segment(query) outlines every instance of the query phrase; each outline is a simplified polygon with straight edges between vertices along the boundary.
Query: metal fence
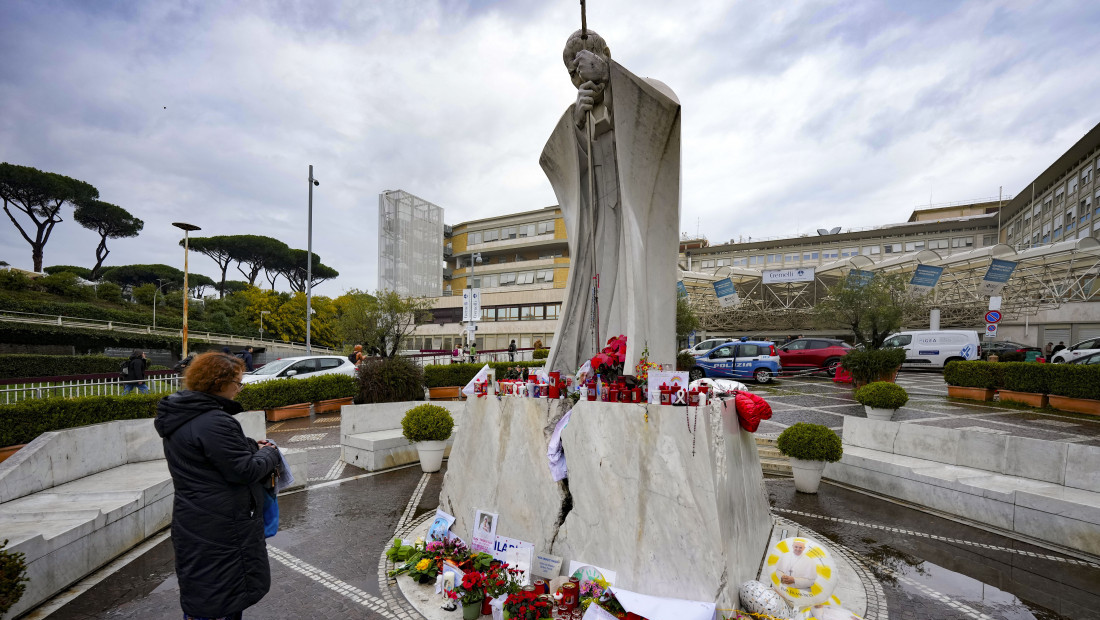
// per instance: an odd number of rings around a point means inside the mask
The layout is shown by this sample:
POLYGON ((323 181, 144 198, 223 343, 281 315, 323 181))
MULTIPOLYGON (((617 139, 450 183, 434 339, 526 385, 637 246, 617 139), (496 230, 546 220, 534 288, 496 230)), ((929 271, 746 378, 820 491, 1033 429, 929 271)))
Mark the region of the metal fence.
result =
POLYGON ((8 379, 0 380, 0 404, 10 404, 29 399, 58 398, 68 398, 109 395, 123 395, 128 385, 132 385, 131 391, 136 393, 141 391, 140 383, 151 393, 170 393, 180 389, 180 374, 173 371, 147 371, 145 381, 123 380, 118 373, 8 379))

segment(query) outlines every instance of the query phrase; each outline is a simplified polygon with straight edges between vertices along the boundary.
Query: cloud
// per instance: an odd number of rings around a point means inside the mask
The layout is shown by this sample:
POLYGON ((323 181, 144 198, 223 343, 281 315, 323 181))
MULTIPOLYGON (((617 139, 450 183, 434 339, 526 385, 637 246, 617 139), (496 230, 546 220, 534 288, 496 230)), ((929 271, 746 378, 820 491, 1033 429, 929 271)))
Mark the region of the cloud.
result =
MULTIPOLYGON (((444 207, 450 223, 554 205, 554 196, 538 165, 539 153, 556 120, 576 96, 561 62, 561 46, 580 21, 575 1, 328 2, 314 3, 4 3, 0 8, 0 52, 7 61, 0 68, 0 142, 3 160, 61 173, 94 183, 105 200, 124 206, 147 223, 140 238, 112 241, 108 263, 181 262, 172 221, 183 219, 203 227, 202 234, 266 233, 302 249, 306 244, 306 169, 311 162, 321 183, 314 193, 314 251, 343 275, 319 288, 323 294, 376 286, 378 193, 400 188, 444 207)), ((1062 2, 758 3, 601 0, 589 4, 589 24, 607 39, 617 60, 638 75, 657 77, 675 89, 683 105, 683 231, 704 231, 714 243, 742 236, 779 236, 827 226, 855 226, 904 221, 916 204, 966 200, 1017 192, 1100 119, 1094 108, 1100 86, 1088 79, 1100 58, 1095 36, 1100 8, 1062 2)), ((90 264, 97 238, 67 218, 46 247, 46 264, 90 264)), ((29 267, 29 249, 9 223, 0 235, 0 259, 29 267)), ((200 256, 192 268, 211 275, 214 264, 200 256)))

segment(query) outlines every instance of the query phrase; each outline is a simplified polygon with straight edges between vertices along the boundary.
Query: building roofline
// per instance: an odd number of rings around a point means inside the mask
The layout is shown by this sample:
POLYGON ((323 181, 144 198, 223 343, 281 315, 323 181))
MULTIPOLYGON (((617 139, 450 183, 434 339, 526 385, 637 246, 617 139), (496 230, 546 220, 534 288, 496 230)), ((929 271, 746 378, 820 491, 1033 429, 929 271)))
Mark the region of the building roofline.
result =
POLYGON ((505 214, 461 222, 451 225, 453 229, 464 226, 467 227, 482 223, 486 223, 507 218, 520 217, 528 215, 540 214, 549 210, 560 210, 560 206, 556 205, 552 205, 538 209, 505 214))
POLYGON ((1098 123, 1064 153, 1051 164, 1031 182, 1025 185, 1016 195, 1013 199, 1002 208, 1002 214, 1004 218, 1010 218, 1031 203, 1033 186, 1035 198, 1041 198, 1050 187, 1073 167, 1090 156, 1100 145, 1100 123, 1098 123))

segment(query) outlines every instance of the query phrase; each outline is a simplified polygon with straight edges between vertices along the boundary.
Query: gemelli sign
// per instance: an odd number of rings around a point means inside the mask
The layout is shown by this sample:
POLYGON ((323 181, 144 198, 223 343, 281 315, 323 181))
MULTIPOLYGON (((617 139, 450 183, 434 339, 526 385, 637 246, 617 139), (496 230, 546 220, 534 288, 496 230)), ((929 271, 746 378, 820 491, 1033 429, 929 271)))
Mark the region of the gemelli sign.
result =
POLYGON ((806 267, 806 268, 772 270, 764 270, 762 273, 762 282, 765 284, 782 283, 803 282, 812 282, 815 278, 815 267, 806 267))

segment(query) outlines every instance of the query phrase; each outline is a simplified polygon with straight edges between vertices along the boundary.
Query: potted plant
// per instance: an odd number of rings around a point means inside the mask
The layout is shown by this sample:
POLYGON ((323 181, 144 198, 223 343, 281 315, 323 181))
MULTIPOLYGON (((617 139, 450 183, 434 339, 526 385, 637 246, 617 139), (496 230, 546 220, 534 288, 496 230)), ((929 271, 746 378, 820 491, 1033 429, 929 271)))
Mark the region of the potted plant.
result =
POLYGON ((895 412, 907 403, 908 395, 905 389, 894 382, 872 382, 855 390, 855 399, 863 405, 868 419, 888 421, 892 419, 895 412))
POLYGON ((438 405, 422 404, 407 411, 402 420, 403 436, 416 446, 423 471, 427 473, 439 471, 447 441, 454 427, 454 420, 447 409, 438 405))
POLYGON ((538 595, 532 591, 520 591, 509 595, 503 607, 505 617, 514 620, 537 620, 551 615, 550 603, 543 600, 538 600, 538 595))
POLYGON ((864 351, 851 351, 841 359, 840 366, 852 375, 853 387, 857 388, 875 381, 894 381, 901 366, 905 360, 905 349, 872 349, 864 351))
POLYGON ((1095 415, 1100 415, 1100 366, 1089 364, 1060 364, 1050 366, 1050 386, 1049 403, 1051 407, 1060 410, 1095 415))
POLYGON ((1061 367, 1055 365, 1021 362, 1000 363, 1003 368, 1003 386, 999 391, 1000 401, 1005 402, 1016 402, 1038 408, 1047 407, 1052 375, 1061 367))
POLYGON ((821 475, 826 463, 840 461, 843 452, 841 441, 838 435, 826 426, 801 422, 784 430, 777 439, 777 449, 790 459, 797 491, 807 493, 816 493, 819 487, 821 475))
POLYGON ((483 601, 485 598, 486 574, 476 571, 471 571, 464 574, 461 581, 447 596, 462 603, 462 612, 463 620, 476 620, 481 614, 483 601))
POLYGON ((985 361, 951 361, 944 368, 944 378, 948 386, 948 397, 985 401, 992 401, 995 390, 1001 386, 1003 381, 1004 364, 985 361))
POLYGON ((515 576, 519 571, 515 569, 511 569, 508 564, 494 561, 486 572, 485 587, 486 598, 482 608, 482 615, 488 615, 492 613, 491 609, 486 609, 494 599, 505 599, 511 594, 518 592, 521 588, 515 576))
POLYGON ((26 566, 23 552, 11 552, 4 550, 9 540, 4 539, 0 544, 0 616, 4 615, 22 596, 25 590, 26 584, 29 580, 26 576, 26 566))

